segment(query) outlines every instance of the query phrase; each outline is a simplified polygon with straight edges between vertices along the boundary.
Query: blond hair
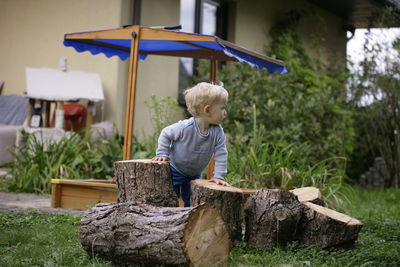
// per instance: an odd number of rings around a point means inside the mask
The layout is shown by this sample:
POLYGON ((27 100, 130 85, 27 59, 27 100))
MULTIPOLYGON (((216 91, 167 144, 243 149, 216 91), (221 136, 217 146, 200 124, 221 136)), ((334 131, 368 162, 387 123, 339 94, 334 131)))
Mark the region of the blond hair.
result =
POLYGON ((222 83, 216 84, 209 83, 205 82, 202 82, 189 89, 184 92, 186 104, 188 110, 191 115, 195 116, 199 116, 201 109, 207 105, 212 105, 216 103, 227 103, 228 99, 228 91, 224 88, 222 83))

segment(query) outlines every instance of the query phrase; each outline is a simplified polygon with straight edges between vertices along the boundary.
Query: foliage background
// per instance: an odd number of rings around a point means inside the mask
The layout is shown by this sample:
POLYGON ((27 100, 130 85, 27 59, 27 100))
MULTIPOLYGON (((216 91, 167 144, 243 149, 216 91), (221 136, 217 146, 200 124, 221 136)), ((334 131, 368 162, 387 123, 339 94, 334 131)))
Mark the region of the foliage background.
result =
MULTIPOLYGON (((349 101, 350 109, 352 110, 354 119, 354 125, 357 137, 354 143, 354 149, 350 156, 348 175, 355 178, 369 169, 376 157, 383 157, 387 168, 387 175, 382 174, 385 178, 385 187, 400 187, 400 113, 400 40, 399 36, 391 43, 386 43, 382 40, 376 40, 373 36, 372 32, 368 31, 364 43, 363 50, 365 57, 355 69, 348 81, 349 101)), ((400 11, 392 8, 387 8, 380 14, 375 17, 375 23, 379 23, 384 27, 388 25, 400 25, 400 11)))

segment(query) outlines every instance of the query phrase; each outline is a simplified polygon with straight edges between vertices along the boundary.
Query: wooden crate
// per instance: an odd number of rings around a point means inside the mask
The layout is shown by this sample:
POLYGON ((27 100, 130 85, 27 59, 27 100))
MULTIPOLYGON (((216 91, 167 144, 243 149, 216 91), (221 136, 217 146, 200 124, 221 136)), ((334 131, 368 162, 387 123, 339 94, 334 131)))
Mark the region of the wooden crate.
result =
POLYGON ((117 194, 116 185, 111 183, 107 180, 78 180, 56 179, 51 180, 52 185, 51 206, 55 208, 63 208, 83 210, 89 209, 99 203, 112 203, 117 201, 117 194))

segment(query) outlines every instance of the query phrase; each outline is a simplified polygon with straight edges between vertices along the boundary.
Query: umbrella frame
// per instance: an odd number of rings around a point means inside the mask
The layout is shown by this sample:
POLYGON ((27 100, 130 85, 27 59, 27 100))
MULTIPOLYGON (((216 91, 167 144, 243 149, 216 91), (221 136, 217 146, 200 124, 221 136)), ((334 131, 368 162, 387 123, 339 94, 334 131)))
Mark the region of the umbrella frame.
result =
MULTIPOLYGON (((126 106, 126 111, 124 137, 123 160, 129 160, 131 156, 132 139, 134 126, 135 104, 136 94, 137 74, 139 53, 180 57, 186 57, 208 59, 210 60, 210 81, 214 83, 217 79, 217 61, 238 61, 236 58, 227 56, 223 51, 217 51, 198 46, 190 42, 200 41, 217 42, 231 48, 258 58, 281 66, 285 66, 284 62, 244 48, 214 36, 202 35, 159 29, 155 29, 147 27, 142 27, 138 25, 134 25, 128 27, 109 30, 104 30, 80 33, 66 34, 64 38, 68 40, 74 40, 86 43, 95 43, 94 39, 100 40, 104 39, 131 40, 129 69, 128 92, 126 106), (173 41, 200 48, 199 50, 146 52, 139 51, 139 44, 140 40, 150 40, 173 41)), ((207 172, 207 177, 212 177, 214 163, 212 159, 207 172)))

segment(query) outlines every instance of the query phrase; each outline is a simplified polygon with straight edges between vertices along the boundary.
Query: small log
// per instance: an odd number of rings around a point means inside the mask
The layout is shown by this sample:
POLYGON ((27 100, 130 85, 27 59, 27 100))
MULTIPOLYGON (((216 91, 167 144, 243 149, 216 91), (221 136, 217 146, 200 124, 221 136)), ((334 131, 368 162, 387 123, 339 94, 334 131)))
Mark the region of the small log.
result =
POLYGON ((310 202, 318 205, 325 206, 324 201, 321 192, 318 188, 314 187, 300 187, 302 188, 297 188, 289 191, 297 196, 299 201, 302 202, 310 202))
POLYGON ((227 226, 231 240, 234 243, 242 240, 242 222, 243 218, 242 205, 244 196, 241 189, 231 186, 221 186, 203 179, 197 179, 192 181, 191 185, 192 193, 190 202, 192 207, 200 204, 205 203, 219 211, 227 226))
POLYGON ((93 254, 119 265, 161 266, 170 265, 213 266, 226 265, 229 257, 230 241, 227 229, 220 214, 214 209, 206 205, 187 208, 156 207, 143 204, 137 205, 133 203, 111 203, 107 204, 99 204, 86 212, 81 220, 79 232, 82 245, 89 255, 93 254))
POLYGON ((287 191, 276 189, 261 189, 250 196, 246 202, 245 207, 246 230, 245 235, 245 241, 251 245, 263 248, 270 247, 277 244, 282 245, 297 238, 297 226, 301 219, 303 210, 303 207, 295 195, 287 191))
POLYGON ((151 160, 126 160, 115 162, 115 174, 118 193, 118 202, 132 202, 138 204, 147 204, 156 206, 171 207, 178 207, 178 198, 173 189, 171 174, 169 164, 168 162, 155 162, 151 160))
POLYGON ((363 225, 360 221, 349 216, 327 208, 308 202, 304 202, 305 209, 303 217, 299 227, 299 241, 307 245, 314 244, 319 248, 324 249, 330 247, 346 247, 353 244, 356 240, 363 225))

